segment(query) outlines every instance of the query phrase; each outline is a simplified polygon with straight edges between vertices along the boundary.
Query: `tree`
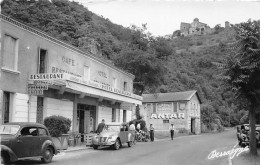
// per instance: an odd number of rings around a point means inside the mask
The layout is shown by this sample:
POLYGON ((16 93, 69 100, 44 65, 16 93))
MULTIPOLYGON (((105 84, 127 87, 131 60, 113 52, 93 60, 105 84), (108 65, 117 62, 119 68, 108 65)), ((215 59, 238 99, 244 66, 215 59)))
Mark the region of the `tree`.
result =
POLYGON ((254 21, 249 20, 248 22, 238 24, 234 26, 236 34, 236 39, 235 43, 231 47, 231 51, 228 57, 221 63, 214 63, 219 67, 223 69, 222 77, 226 85, 234 92, 237 99, 242 99, 247 101, 249 108, 250 134, 250 154, 257 155, 256 145, 255 128, 255 115, 256 111, 260 108, 260 50, 260 22, 254 21))
POLYGON ((170 56, 173 52, 173 49, 168 40, 162 37, 158 37, 152 41, 151 46, 155 51, 156 57, 160 59, 167 59, 169 55, 170 56))
POLYGON ((141 50, 135 50, 127 49, 122 51, 121 52, 114 60, 115 64, 115 65, 135 75, 134 83, 133 85, 134 89, 134 93, 139 94, 137 95, 142 95, 145 90, 146 89, 153 88, 153 89, 158 86, 163 78, 165 68, 164 67, 162 61, 154 57, 154 54, 151 54, 147 52, 145 52, 141 50))

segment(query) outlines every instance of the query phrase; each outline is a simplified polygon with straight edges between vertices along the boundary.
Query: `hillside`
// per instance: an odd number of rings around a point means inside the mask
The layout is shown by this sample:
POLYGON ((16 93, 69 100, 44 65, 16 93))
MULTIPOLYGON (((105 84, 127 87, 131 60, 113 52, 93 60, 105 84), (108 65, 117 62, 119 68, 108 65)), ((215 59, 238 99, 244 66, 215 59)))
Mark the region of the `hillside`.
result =
POLYGON ((198 36, 179 37, 171 39, 150 36, 146 29, 146 25, 140 28, 135 26, 127 28, 113 23, 107 19, 100 17, 93 13, 83 6, 75 2, 71 2, 64 0, 54 0, 50 1, 46 0, 37 1, 33 0, 29 1, 25 0, 16 1, 10 0, 4 0, 2 7, 2 13, 35 28, 37 28, 53 36, 85 51, 91 52, 95 55, 114 63, 115 65, 132 73, 136 76, 134 87, 136 94, 160 92, 173 92, 196 89, 200 96, 203 104, 202 109, 213 111, 221 121, 223 125, 228 125, 230 120, 232 124, 238 124, 241 117, 245 115, 244 111, 237 113, 238 109, 243 109, 243 107, 236 107, 233 103, 232 94, 228 91, 224 91, 220 81, 216 77, 219 72, 211 63, 217 61, 229 53, 228 44, 234 40, 231 29, 227 30, 223 29, 217 33, 198 36), (231 119, 228 118, 231 112, 231 119))

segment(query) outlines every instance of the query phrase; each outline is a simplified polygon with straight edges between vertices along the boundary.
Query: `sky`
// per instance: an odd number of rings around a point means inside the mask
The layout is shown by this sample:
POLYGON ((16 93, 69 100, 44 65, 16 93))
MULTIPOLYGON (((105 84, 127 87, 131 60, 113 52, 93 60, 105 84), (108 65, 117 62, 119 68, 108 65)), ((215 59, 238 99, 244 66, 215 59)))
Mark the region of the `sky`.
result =
POLYGON ((155 36, 164 36, 172 33, 176 30, 179 30, 181 22, 192 23, 194 18, 198 18, 200 22, 208 24, 212 29, 215 25, 220 24, 224 27, 226 20, 233 24, 244 22, 251 18, 253 20, 260 20, 260 0, 253 0, 249 1, 245 0, 72 0, 78 2, 88 8, 89 10, 98 15, 108 19, 114 23, 127 27, 134 25, 141 27, 143 23, 147 23, 148 31, 152 33, 155 36))

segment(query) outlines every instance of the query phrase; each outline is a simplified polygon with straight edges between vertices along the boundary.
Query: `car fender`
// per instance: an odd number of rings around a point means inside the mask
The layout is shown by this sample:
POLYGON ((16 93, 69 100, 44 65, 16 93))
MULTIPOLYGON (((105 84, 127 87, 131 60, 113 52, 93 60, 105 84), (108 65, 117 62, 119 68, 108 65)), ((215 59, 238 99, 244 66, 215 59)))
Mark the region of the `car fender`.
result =
POLYGON ((4 145, 1 145, 1 152, 4 151, 8 153, 10 157, 10 161, 17 161, 18 159, 15 153, 8 147, 4 145))
POLYGON ((57 154, 58 153, 56 148, 54 144, 51 140, 46 140, 43 144, 42 146, 41 153, 44 153, 45 149, 49 146, 51 146, 54 150, 54 154, 57 154))

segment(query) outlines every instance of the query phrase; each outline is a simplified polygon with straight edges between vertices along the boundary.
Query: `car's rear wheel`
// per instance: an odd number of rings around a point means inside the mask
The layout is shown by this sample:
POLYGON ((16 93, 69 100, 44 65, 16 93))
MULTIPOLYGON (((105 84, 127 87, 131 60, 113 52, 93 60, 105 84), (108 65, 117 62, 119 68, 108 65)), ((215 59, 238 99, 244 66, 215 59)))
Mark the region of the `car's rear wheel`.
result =
POLYGON ((10 158, 8 153, 6 152, 1 152, 1 164, 9 164, 10 162, 10 158))
POLYGON ((46 163, 50 163, 53 157, 53 150, 49 145, 45 150, 43 154, 43 158, 42 159, 41 158, 42 162, 46 163))
POLYGON ((93 145, 93 149, 97 150, 98 149, 98 145, 93 145))
POLYGON ((120 148, 120 141, 117 139, 114 144, 113 147, 116 151, 117 150, 120 148))
POLYGON ((132 147, 133 143, 131 140, 129 143, 128 141, 128 147, 132 147))

